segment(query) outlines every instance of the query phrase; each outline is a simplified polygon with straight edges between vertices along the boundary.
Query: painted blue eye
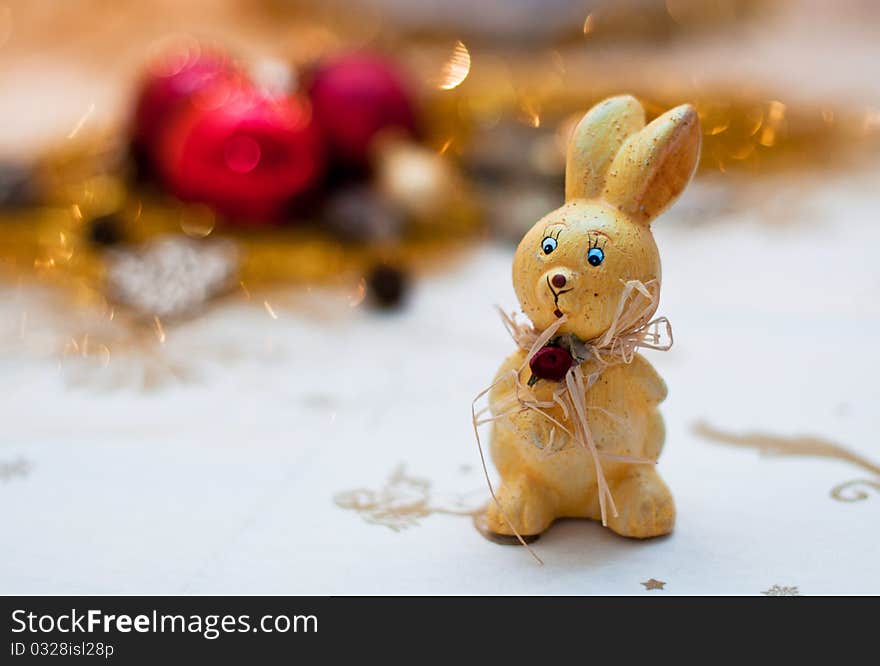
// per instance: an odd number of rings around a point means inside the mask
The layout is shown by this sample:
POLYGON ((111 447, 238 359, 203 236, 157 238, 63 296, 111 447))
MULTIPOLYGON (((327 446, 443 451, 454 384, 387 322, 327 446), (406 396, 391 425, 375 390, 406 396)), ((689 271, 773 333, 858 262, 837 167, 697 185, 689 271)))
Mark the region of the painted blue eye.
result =
POLYGON ((587 256, 587 260, 590 265, 595 267, 600 265, 604 259, 604 251, 598 247, 594 247, 589 249, 587 256))
POLYGON ((542 249, 545 254, 549 254, 553 252, 556 248, 558 244, 557 240, 550 236, 543 238, 542 245, 542 249))

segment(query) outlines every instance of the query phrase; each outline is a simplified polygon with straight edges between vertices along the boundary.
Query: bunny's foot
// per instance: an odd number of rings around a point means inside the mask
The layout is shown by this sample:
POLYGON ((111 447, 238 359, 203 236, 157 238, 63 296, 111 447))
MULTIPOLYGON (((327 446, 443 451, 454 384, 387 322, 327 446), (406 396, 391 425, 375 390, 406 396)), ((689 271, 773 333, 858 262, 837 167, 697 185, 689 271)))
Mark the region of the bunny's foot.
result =
POLYGON ((607 525, 613 531, 623 536, 637 538, 648 538, 668 534, 673 530, 675 518, 675 509, 672 496, 667 486, 653 467, 638 466, 633 469, 632 474, 611 485, 611 492, 619 514, 615 517, 609 514, 607 525))
POLYGON ((490 501, 486 514, 486 528, 492 533, 504 535, 514 535, 514 530, 524 537, 539 535, 549 527, 556 517, 555 504, 546 489, 527 478, 523 478, 503 483, 496 493, 498 502, 490 501))

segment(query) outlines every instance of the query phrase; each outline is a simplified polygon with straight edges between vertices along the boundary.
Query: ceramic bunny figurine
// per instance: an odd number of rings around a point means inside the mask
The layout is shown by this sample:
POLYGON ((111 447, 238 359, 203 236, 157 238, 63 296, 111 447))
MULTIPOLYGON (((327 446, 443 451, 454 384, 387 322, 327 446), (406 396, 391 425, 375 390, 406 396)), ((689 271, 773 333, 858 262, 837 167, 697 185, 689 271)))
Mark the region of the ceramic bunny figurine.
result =
POLYGON ((656 406, 666 397, 665 383, 635 348, 654 346, 657 320, 648 321, 656 309, 661 275, 660 258, 649 224, 680 195, 693 175, 700 151, 700 123, 693 107, 684 104, 665 113, 646 126, 643 107, 632 96, 620 96, 604 100, 589 111, 575 128, 568 147, 564 205, 538 221, 520 242, 513 264, 513 283, 521 307, 534 326, 517 329, 527 342, 504 362, 489 393, 492 427, 491 454, 502 480, 485 515, 487 530, 500 535, 536 536, 545 531, 557 517, 597 518, 621 536, 644 538, 667 534, 674 528, 675 510, 672 495, 654 467, 664 441, 664 425, 656 406))

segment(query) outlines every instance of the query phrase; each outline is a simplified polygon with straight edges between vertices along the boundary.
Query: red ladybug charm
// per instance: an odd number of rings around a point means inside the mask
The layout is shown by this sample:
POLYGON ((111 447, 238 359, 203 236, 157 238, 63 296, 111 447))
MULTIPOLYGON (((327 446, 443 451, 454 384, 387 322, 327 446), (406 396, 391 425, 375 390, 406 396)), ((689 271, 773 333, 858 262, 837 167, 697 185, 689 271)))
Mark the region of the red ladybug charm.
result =
POLYGON ((555 381, 561 381, 569 370, 574 364, 574 360, 568 351, 559 346, 549 345, 538 350, 528 363, 532 374, 530 385, 539 379, 543 379, 555 381))

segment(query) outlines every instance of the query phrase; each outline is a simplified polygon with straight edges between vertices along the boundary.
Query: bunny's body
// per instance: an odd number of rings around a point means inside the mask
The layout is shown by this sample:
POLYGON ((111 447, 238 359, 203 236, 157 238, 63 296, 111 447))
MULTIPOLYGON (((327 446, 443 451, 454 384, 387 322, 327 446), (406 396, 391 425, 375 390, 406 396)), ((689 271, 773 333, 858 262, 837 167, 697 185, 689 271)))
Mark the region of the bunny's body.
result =
MULTIPOLYGON (((498 423, 493 426, 491 454, 504 482, 497 494, 509 519, 521 535, 535 535, 544 532, 557 517, 601 519, 596 470, 589 451, 568 442, 568 436, 555 428, 552 444, 562 450, 549 454, 541 449, 551 440, 552 421, 532 411, 526 411, 511 418, 512 423, 498 423)), ((647 361, 638 355, 631 365, 618 365, 606 370, 599 381, 587 393, 588 403, 608 411, 590 413, 590 429, 600 452, 655 460, 663 447, 664 425, 656 406, 666 395, 666 386, 647 361), (620 421, 609 415, 627 415, 626 421, 620 421)), ((618 517, 609 516, 608 527, 625 536, 648 537, 670 532, 674 521, 674 509, 671 494, 653 466, 605 461, 602 466, 618 509, 618 517)), ((489 526, 494 532, 511 534, 511 530, 496 506, 490 505, 489 526)), ((490 395, 490 405, 502 403, 513 389, 512 379, 502 379, 490 395)), ((526 352, 520 351, 509 357, 499 372, 499 376, 522 365, 526 352)), ((539 399, 548 399, 551 388, 547 386, 536 389, 539 399)), ((559 407, 547 411, 560 422, 563 416, 559 407)), ((527 367, 519 379, 525 384, 529 371, 527 367)))
MULTIPOLYGON (((696 167, 700 140, 698 119, 692 107, 687 105, 671 110, 645 127, 643 109, 633 97, 621 96, 601 102, 582 119, 571 138, 567 163, 565 205, 541 219, 524 237, 514 258, 513 281, 522 308, 539 332, 564 319, 557 332, 584 341, 598 340, 613 324, 627 280, 660 286, 660 258, 648 224, 682 192, 696 167)), ((526 361, 527 351, 521 350, 507 358, 498 373, 488 400, 494 416, 508 414, 493 424, 491 454, 503 481, 486 515, 488 529, 499 534, 538 535, 558 517, 601 518, 599 479, 593 455, 585 446, 572 446, 565 428, 556 427, 571 420, 560 405, 508 412, 517 390, 516 372, 521 386, 530 385, 535 400, 551 405, 560 380, 536 378, 526 361)), ((579 364, 584 376, 599 377, 584 391, 586 420, 596 449, 603 456, 602 471, 617 510, 607 513, 607 527, 624 536, 644 538, 670 533, 676 515, 672 495, 653 465, 615 460, 614 455, 656 461, 664 443, 664 425, 656 406, 666 397, 666 385, 642 355, 605 366, 592 357, 579 364)))

